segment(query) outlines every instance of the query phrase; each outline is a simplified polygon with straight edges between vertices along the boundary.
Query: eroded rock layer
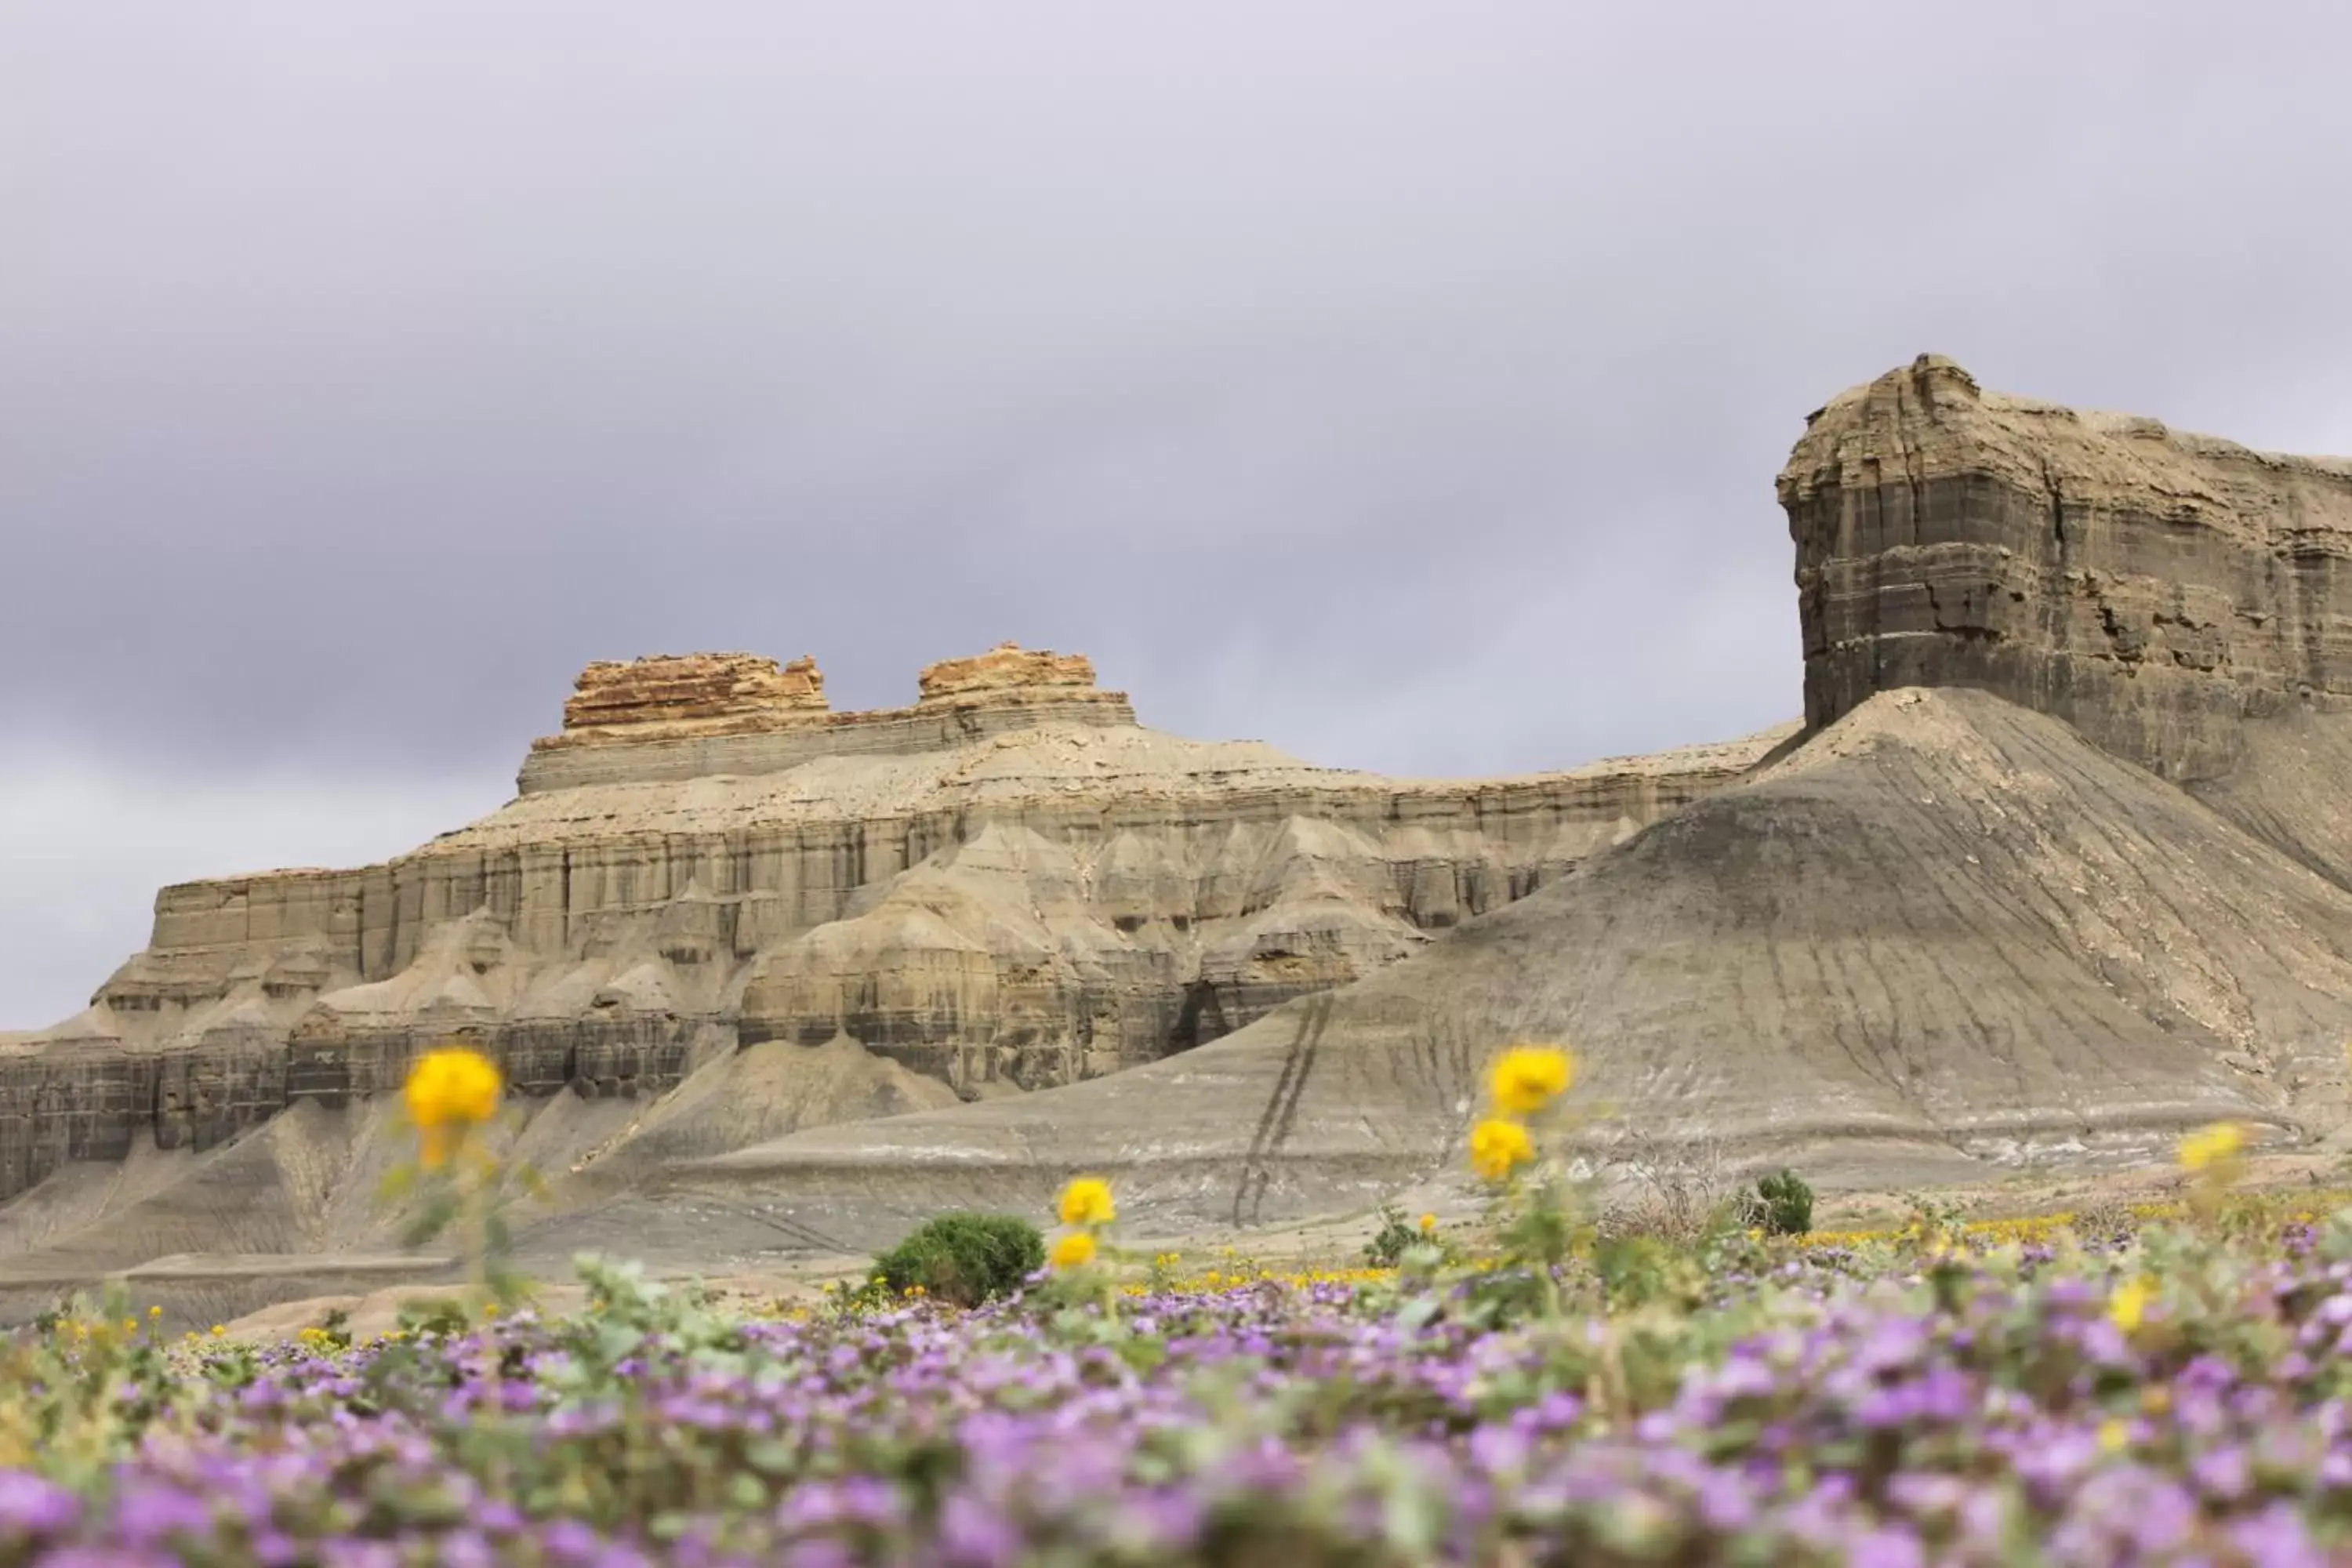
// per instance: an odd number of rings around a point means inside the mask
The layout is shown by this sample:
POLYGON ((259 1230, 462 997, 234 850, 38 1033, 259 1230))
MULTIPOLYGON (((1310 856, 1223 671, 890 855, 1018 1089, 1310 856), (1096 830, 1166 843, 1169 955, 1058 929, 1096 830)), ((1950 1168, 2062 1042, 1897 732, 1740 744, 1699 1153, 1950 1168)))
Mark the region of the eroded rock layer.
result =
POLYGON ((790 722, 804 715, 828 713, 822 675, 807 655, 785 664, 747 654, 698 654, 683 656, 655 656, 625 663, 601 661, 586 666, 564 708, 562 735, 546 744, 569 744, 628 737, 652 731, 667 737, 734 732, 790 722))
POLYGON ((0 1213, 0 1237, 42 1286, 193 1235, 223 1251, 370 1241, 352 1205, 389 1146, 388 1095, 419 1044, 462 1034, 499 1054, 532 1111, 525 1142, 570 1166, 561 1202, 531 1216, 522 1245, 551 1267, 582 1245, 660 1252, 688 1268, 739 1253, 870 1248, 940 1207, 1039 1207, 1075 1168, 1110 1172, 1140 1224, 1247 1224, 1365 1206, 1458 1163, 1485 1057, 1515 1035, 1565 1036, 1586 1058, 1579 1101, 1596 1163, 1616 1137, 1707 1143, 1881 1185, 1983 1174, 1987 1164, 2147 1156, 2189 1125, 2227 1115, 2284 1142, 2344 1142, 2352 965, 2352 598, 2340 575, 2352 533, 2352 469, 1988 393, 1949 363, 1927 358, 1837 398, 1811 419, 1780 482, 1797 550, 1808 724, 1739 742, 1528 778, 1433 784, 1308 767, 1255 743, 1194 743, 1143 730, 1082 658, 1004 647, 924 671, 913 707, 835 714, 814 668, 720 655, 594 667, 503 810, 383 866, 188 884, 158 898, 154 939, 68 1025, 0 1043, 0 1193, 43 1184, 0 1213), (130 1155, 117 1182, 58 1165, 130 1155))
POLYGON ((2352 461, 2277 456, 2169 429, 2151 418, 2085 413, 1984 390, 1950 361, 1927 356, 1843 395, 1813 416, 1779 479, 1796 544, 1808 724, 1826 726, 1875 691, 1910 685, 1970 685, 2066 720, 2096 743, 2175 780, 2212 779, 2240 760, 2244 721, 2352 691, 2352 461))
POLYGON ((463 1037, 495 1053, 520 1094, 627 1100, 669 1090, 703 1061, 767 1041, 808 1047, 843 1041, 965 1094, 1066 1083, 1155 1059, 1238 1028, 1294 997, 1347 984, 1416 950, 1462 920, 1517 899, 1642 826, 1734 778, 1781 737, 1486 783, 1412 783, 1301 764, 1255 742, 1199 743, 1143 730, 1083 658, 1005 647, 925 670, 914 709, 833 713, 814 665, 717 654, 591 666, 566 708, 563 733, 533 746, 520 797, 499 812, 383 866, 194 882, 159 894, 152 942, 106 983, 84 1015, 0 1051, 0 1194, 23 1189, 70 1159, 120 1159, 137 1146, 204 1152, 305 1100, 334 1110, 394 1091, 420 1046, 463 1037))
POLYGON ((563 731, 534 742, 518 780, 522 795, 591 785, 777 773, 821 758, 856 755, 896 756, 919 753, 1051 725, 1133 728, 1136 717, 1124 693, 1099 690, 1089 659, 1004 643, 984 654, 929 665, 919 675, 919 701, 911 708, 844 712, 830 711, 813 658, 782 666, 747 655, 659 656, 630 662, 590 665, 567 707, 563 731))
POLYGON ((2080 413, 1985 391, 1950 363, 1927 358, 1840 396, 1811 418, 1780 481, 1797 551, 1809 721, 1802 743, 1438 942, 1330 994, 1297 999, 1189 1055, 1024 1099, 818 1129, 667 1173, 667 1184, 560 1232, 569 1244, 681 1210, 725 1216, 738 1237, 782 1223, 845 1247, 890 1238, 942 1200, 1037 1208, 1074 1169, 1113 1173, 1128 1211, 1153 1224, 1251 1223, 1364 1207, 1458 1162, 1485 1057, 1514 1036, 1565 1037, 1584 1053, 1584 1147, 1597 1163, 1622 1139, 1793 1162, 1811 1173, 1884 1185, 1979 1175, 1990 1165, 2160 1156, 2183 1127, 2227 1116, 2306 1148, 2347 1138, 2346 1037, 2352 1027, 2352 715, 2336 700, 2352 681, 2352 604, 2340 565, 2352 547, 2352 464, 2262 454, 2141 419, 2080 413))
POLYGON ((682 1207, 727 1219, 709 1245, 751 1247, 761 1227, 786 1223, 836 1251, 885 1244, 945 1202, 1046 1213, 1056 1184, 1077 1170, 1109 1174, 1145 1235, 1364 1210, 1433 1173, 1463 1173, 1461 1143, 1491 1050, 1514 1037, 1571 1040, 1581 1053, 1575 1136, 1597 1163, 1630 1137, 1661 1158, 1790 1163, 1817 1179, 1894 1185, 1966 1178, 2014 1164, 2164 1157, 2183 1130, 2225 1117, 2255 1126, 2266 1141, 2315 1140, 2346 1119, 2344 1039, 2352 1030, 2352 893, 2239 829, 2181 790, 2091 745, 2065 724, 1974 690, 1876 694, 1794 752, 1588 859, 1570 875, 1348 988, 1299 1000, 1186 1056, 1034 1096, 818 1129, 672 1171, 618 1206, 551 1228, 548 1255, 630 1234, 682 1207))

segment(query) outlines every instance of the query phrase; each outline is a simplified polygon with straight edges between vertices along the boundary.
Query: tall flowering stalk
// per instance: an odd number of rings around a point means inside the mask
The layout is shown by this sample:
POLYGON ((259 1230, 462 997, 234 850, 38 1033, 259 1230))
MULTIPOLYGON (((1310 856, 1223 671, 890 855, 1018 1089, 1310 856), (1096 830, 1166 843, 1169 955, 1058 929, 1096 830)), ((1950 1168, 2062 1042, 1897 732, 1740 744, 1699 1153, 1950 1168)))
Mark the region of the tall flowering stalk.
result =
POLYGON ((409 1247, 420 1247, 453 1225, 459 1226, 469 1282, 486 1308, 511 1302, 520 1294, 520 1283, 505 1264, 511 1239, 504 1211, 509 1180, 535 1187, 535 1174, 503 1159, 490 1134, 499 1116, 505 1085, 499 1066, 477 1050, 455 1045, 427 1052, 413 1065, 403 1089, 403 1107, 415 1139, 415 1158, 390 1172, 383 1186, 388 1199, 415 1194, 421 1200, 403 1239, 409 1247))
POLYGON ((1560 1105, 1575 1082, 1576 1066, 1572 1053, 1559 1046, 1524 1044, 1508 1047, 1493 1063, 1488 1077, 1489 1112, 1470 1130, 1467 1152, 1474 1172, 1496 1189, 1507 1220, 1501 1234, 1507 1259, 1528 1268, 1538 1279, 1547 1317, 1557 1318, 1561 1308, 1557 1270, 1568 1258, 1573 1239, 1573 1218, 1559 1161, 1544 1158, 1537 1143, 1538 1131, 1556 1129, 1560 1105))
POLYGON ((1118 1218, 1114 1196, 1108 1182, 1098 1177, 1080 1175, 1067 1184, 1057 1201, 1057 1216, 1066 1231, 1053 1243, 1048 1256, 1051 1268, 1078 1295, 1089 1294, 1098 1286, 1107 1316, 1117 1316, 1117 1285, 1107 1268, 1101 1268, 1104 1235, 1118 1218))
POLYGON ((2231 1192, 2244 1173, 2244 1158, 2247 1142, 2245 1130, 2235 1122, 2223 1121, 2206 1126, 2180 1139, 2177 1151, 2178 1163, 2189 1179, 2188 1206, 2194 1218, 2209 1226, 2223 1218, 2231 1192))

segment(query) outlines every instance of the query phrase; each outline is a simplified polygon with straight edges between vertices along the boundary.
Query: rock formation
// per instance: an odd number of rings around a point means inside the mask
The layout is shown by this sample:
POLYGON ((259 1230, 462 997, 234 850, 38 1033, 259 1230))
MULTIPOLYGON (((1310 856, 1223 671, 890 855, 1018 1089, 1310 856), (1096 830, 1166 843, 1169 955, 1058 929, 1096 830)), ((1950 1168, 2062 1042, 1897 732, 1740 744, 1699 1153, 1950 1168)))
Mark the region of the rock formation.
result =
POLYGON ((2177 781, 2225 774, 2240 758, 2246 721, 2352 694, 2352 461, 2282 457, 2169 429, 2152 418, 2086 413, 1985 391, 1950 361, 1927 357, 1846 393, 1812 416, 1779 482, 1796 543, 1809 725, 1826 726, 1876 691, 1908 685, 1970 685, 2068 721, 2095 743, 2177 781))
POLYGON ((1048 650, 1024 650, 1008 641, 980 656, 938 662, 923 669, 919 679, 919 707, 967 706, 1000 702, 1017 705, 1032 702, 1043 694, 1122 706, 1124 696, 1097 691, 1093 664, 1082 655, 1059 655, 1048 650))
POLYGON ((2162 1156, 2183 1130, 2226 1116, 2287 1141, 2325 1133, 2344 1116, 2344 1039, 2352 1033, 2352 894, 2244 833, 2174 786, 2084 742, 2062 722, 1969 689, 1875 694, 1799 750, 1587 860, 1572 873, 1351 986, 1298 1001, 1184 1056, 1044 1094, 822 1128, 667 1171, 646 1188, 551 1232, 551 1262, 579 1243, 613 1244, 681 1206, 732 1219, 707 1245, 756 1250, 762 1228, 786 1222, 842 1249, 887 1239, 942 1200, 1045 1213, 1056 1183, 1075 1169, 1110 1173, 1128 1212, 1159 1233, 1366 1210, 1432 1172, 1456 1172, 1485 1057, 1503 1039, 1570 1039, 1586 1063, 1577 1093, 1595 1159, 1633 1131, 1662 1148, 1717 1142, 1743 1162, 1790 1162, 1823 1184, 1962 1181, 2018 1165, 2162 1156))
POLYGON ((578 1245, 671 1250, 675 1260, 875 1247, 942 1205, 1039 1205, 1074 1168, 1110 1173, 1144 1224, 1245 1224, 1363 1206, 1456 1161, 1485 1055, 1514 1035, 1567 1037, 1584 1053, 1591 1157, 1627 1130, 1795 1162, 1822 1180, 1926 1181, 2014 1163, 2145 1156, 2190 1123, 2231 1115, 2287 1143, 2341 1136, 2352 1013, 2352 653, 2337 563, 2352 545, 2352 464, 2285 457, 1990 393, 1931 356, 1842 395, 1811 417, 1780 481, 1793 541, 1806 668, 1806 724, 1733 744, 1483 784, 1402 782, 1302 765, 1256 743, 1186 742, 1143 729, 1083 659, 1005 647, 925 670, 911 708, 833 713, 814 665, 714 655, 590 668, 557 735, 533 744, 509 806, 383 867, 193 884, 160 895, 153 940, 68 1025, 0 1044, 0 1243, 44 1281, 193 1234, 225 1250, 345 1236, 317 1149, 362 1146, 418 1044, 461 1033, 499 1054, 534 1115, 526 1140, 572 1163, 562 1201, 533 1217, 525 1246, 553 1266, 578 1245))
POLYGON ((1796 551, 1808 692, 1803 742, 1449 937, 1338 991, 1293 1002, 1184 1057, 1025 1099, 819 1129, 666 1172, 656 1185, 569 1223, 570 1238, 623 1234, 641 1211, 735 1215, 709 1243, 783 1222, 845 1246, 902 1231, 951 1180, 960 1201, 1038 1206, 1072 1168, 1116 1173, 1134 1211, 1162 1224, 1251 1223, 1364 1206, 1455 1162, 1484 1055, 1512 1036, 1568 1037, 1585 1052, 1593 1158, 1634 1129, 1665 1145, 1705 1140, 1832 1179, 1925 1182, 2018 1163, 2150 1156, 2188 1124, 2234 1116, 2290 1144, 2343 1136, 2352 986, 2352 738, 2340 557, 2352 542, 2352 464, 2264 455, 2139 419, 2082 414, 1983 391, 1958 367, 1929 356, 1839 397, 1811 417, 1780 482, 1796 551))
POLYGON ((120 1160, 140 1146, 205 1152, 306 1100, 333 1111, 394 1090, 420 1047, 461 1036, 494 1053, 522 1096, 636 1100, 667 1093, 700 1064, 772 1040, 806 1048, 842 1039, 963 1094, 1060 1084, 1156 1059, 1239 1027, 1295 997, 1344 984, 1417 949, 1460 921, 1522 896, 1612 841, 1733 778, 1780 737, 1517 779, 1435 784, 1307 766, 1255 742, 1192 742, 1139 728, 1125 697, 1098 689, 1086 658, 1007 646, 925 669, 911 709, 833 712, 814 661, 703 654, 588 667, 556 735, 533 743, 510 805, 383 866, 194 882, 159 894, 152 938, 73 1020, 0 1049, 0 1196, 26 1188, 70 1160, 120 1160))
POLYGON ((804 656, 781 667, 772 659, 736 653, 650 657, 625 662, 591 663, 577 679, 575 694, 564 703, 562 732, 541 746, 600 743, 619 740, 740 733, 783 727, 830 710, 814 657, 804 656))

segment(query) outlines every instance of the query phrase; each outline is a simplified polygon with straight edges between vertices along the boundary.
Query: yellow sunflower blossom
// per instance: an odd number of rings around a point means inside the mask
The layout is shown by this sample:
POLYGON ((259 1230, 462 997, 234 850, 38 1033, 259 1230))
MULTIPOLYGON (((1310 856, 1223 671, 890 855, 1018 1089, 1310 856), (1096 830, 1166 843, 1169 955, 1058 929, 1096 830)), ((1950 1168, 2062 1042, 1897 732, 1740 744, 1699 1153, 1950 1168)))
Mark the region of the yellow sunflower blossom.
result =
POLYGON ((1475 1124, 1469 1137, 1469 1155, 1474 1171, 1489 1181, 1502 1181, 1519 1166, 1532 1162, 1535 1156, 1532 1142, 1525 1127, 1515 1121, 1494 1117, 1475 1124))
POLYGON ((1097 1226, 1112 1223, 1117 1218, 1113 1194, 1107 1182, 1096 1177, 1079 1177, 1070 1182, 1061 1194, 1058 1212, 1062 1223, 1070 1226, 1097 1226))
POLYGON ((1490 1090, 1496 1109, 1507 1115, 1528 1115, 1538 1111, 1569 1090, 1574 1080, 1574 1062, 1569 1052, 1559 1047, 1544 1046, 1515 1046, 1503 1052, 1490 1069, 1490 1090))
POLYGON ((1438 1220, 1434 1213, 1424 1213, 1420 1216, 1418 1224, 1420 1231, 1424 1235, 1433 1233, 1438 1226, 1438 1220))
POLYGON ((406 1080, 403 1096, 408 1113, 420 1133, 420 1161, 426 1168, 439 1168, 469 1129, 494 1118, 504 1086, 499 1068, 481 1054, 458 1046, 428 1052, 415 1064, 406 1080))
POLYGON ((1092 1263, 1097 1256, 1097 1245, 1091 1232, 1079 1229, 1063 1237, 1056 1241, 1051 1252, 1050 1260, 1055 1269, 1065 1271, 1083 1268, 1092 1263))
POLYGON ((2244 1130, 2235 1123, 2224 1121, 2203 1128, 2182 1138, 2178 1148, 2178 1161, 2184 1170, 2193 1173, 2200 1173, 2232 1159, 2243 1151, 2246 1140, 2244 1130))
POLYGON ((2152 1285, 2145 1277, 2137 1277, 2125 1282, 2116 1288, 2109 1299, 2107 1315, 2117 1328, 2127 1333, 2135 1331, 2143 1321, 2147 1309, 2155 1293, 2152 1285))

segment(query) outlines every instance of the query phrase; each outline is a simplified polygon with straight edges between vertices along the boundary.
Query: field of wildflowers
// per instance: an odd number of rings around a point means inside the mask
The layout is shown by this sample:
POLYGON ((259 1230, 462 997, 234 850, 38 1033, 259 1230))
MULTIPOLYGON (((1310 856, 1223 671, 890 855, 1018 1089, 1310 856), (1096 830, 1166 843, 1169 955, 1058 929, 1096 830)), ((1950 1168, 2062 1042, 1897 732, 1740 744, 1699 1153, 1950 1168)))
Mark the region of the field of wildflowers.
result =
MULTIPOLYGON (((2321 1563, 2352 1559, 2352 1218, 2241 1191, 2233 1130, 2184 1145, 2190 1195, 2124 1236, 2080 1234, 2066 1222, 1975 1228, 1929 1207, 1895 1231, 1784 1237, 1727 1221, 1695 1245, 1597 1236, 1547 1152, 1573 1079, 1565 1054, 1538 1051, 1497 1067, 1494 1112, 1470 1147, 1497 1192, 1491 1223, 1472 1229, 1396 1220, 1388 1266, 1276 1274, 1240 1257, 1127 1256, 1110 1185, 1082 1179, 1063 1196, 1050 1264, 1013 1296, 969 1310, 869 1288, 792 1311, 730 1310, 622 1267, 583 1262, 587 1310, 543 1321, 486 1268, 478 1300, 358 1345, 331 1322, 260 1348, 213 1334, 173 1339, 118 1300, 19 1334, 0 1370, 0 1563, 1076 1564, 2321 1563)), ((418 1115, 428 1179, 458 1172, 488 1109, 472 1079, 418 1115)), ((492 1236, 475 1177, 452 1213, 492 1236)))

